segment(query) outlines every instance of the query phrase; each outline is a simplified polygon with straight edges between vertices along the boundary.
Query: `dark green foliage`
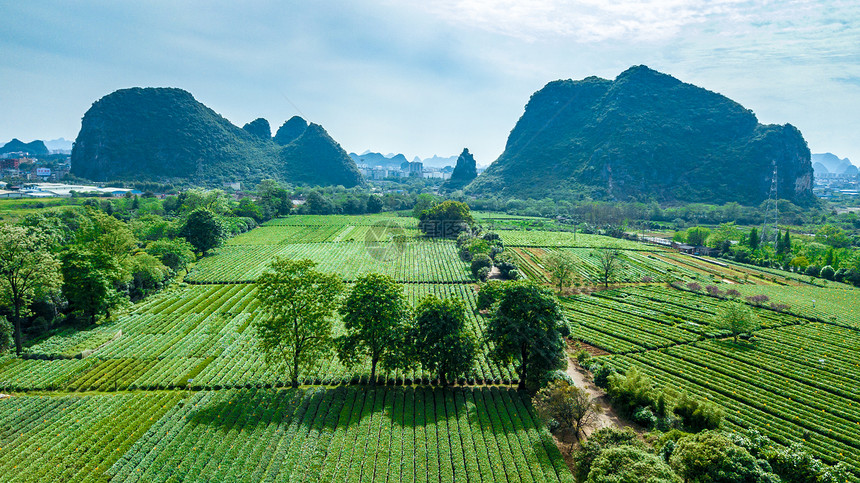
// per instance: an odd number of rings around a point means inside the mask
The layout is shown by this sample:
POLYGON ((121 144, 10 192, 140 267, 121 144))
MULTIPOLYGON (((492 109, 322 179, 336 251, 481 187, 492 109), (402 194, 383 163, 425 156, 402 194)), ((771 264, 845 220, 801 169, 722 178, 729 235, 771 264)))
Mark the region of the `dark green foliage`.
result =
POLYGON ((368 196, 366 204, 366 213, 380 213, 384 205, 384 201, 381 197, 377 195, 372 194, 368 196))
POLYGON ((678 483, 682 481, 660 457, 635 446, 616 446, 603 450, 592 464, 586 483, 678 483))
POLYGON ((476 162, 473 156, 466 147, 457 159, 456 164, 450 178, 442 185, 441 189, 447 191, 452 191, 461 189, 477 177, 477 173, 476 162))
POLYGON ((413 343, 419 363, 429 371, 436 372, 442 385, 447 385, 469 371, 475 358, 477 347, 473 338, 466 329, 466 308, 462 300, 454 298, 442 300, 432 294, 422 300, 416 309, 415 325, 409 338, 413 343))
POLYGON ((388 368, 404 366, 403 358, 409 356, 403 351, 406 323, 409 316, 409 308, 401 287, 390 277, 375 273, 371 273, 358 278, 352 287, 348 296, 339 309, 344 325, 346 334, 337 339, 339 357, 346 365, 355 365, 368 356, 371 362, 370 382, 373 386, 376 382, 376 370, 378 362, 388 368))
POLYGON ((241 199, 238 205, 232 211, 234 216, 239 217, 248 217, 252 218, 258 223, 263 221, 264 219, 263 213, 260 207, 252 200, 246 197, 241 199))
POLYGON ((751 250, 756 250, 759 246, 760 241, 759 236, 760 236, 758 232, 757 228, 753 227, 749 233, 748 244, 751 250))
POLYGON ((462 233, 469 230, 474 223, 468 205, 464 203, 451 200, 448 200, 433 206, 420 212, 419 217, 419 229, 428 236, 433 237, 456 238, 462 233))
POLYGON ((300 211, 303 214, 309 214, 320 215, 333 214, 335 211, 335 207, 331 200, 325 197, 317 191, 311 191, 306 198, 305 203, 301 206, 300 211))
POLYGON ((559 304, 551 290, 531 282, 507 282, 504 286, 496 311, 489 321, 485 335, 487 340, 495 345, 489 355, 495 360, 516 364, 519 378, 519 388, 534 387, 540 384, 547 372, 566 367, 566 347, 561 331, 565 324, 559 304))
POLYGON ((39 140, 35 140, 29 143, 25 143, 15 138, 0 148, 0 154, 15 152, 25 152, 35 156, 48 155, 49 151, 43 141, 39 140))
POLYGON ((106 313, 120 301, 119 295, 114 289, 112 281, 121 269, 113 259, 107 259, 80 245, 74 245, 61 254, 61 271, 63 278, 62 293, 69 303, 71 309, 85 317, 91 323, 95 323, 97 317, 106 313), (113 262, 113 265, 105 266, 105 262, 113 262))
POLYGON ((286 121, 282 125, 278 130, 274 138, 275 143, 282 146, 286 146, 298 138, 308 127, 308 123, 302 118, 298 116, 294 116, 286 121))
POLYGON ((192 245, 182 238, 177 238, 172 240, 162 239, 151 242, 147 245, 145 251, 151 255, 158 257, 161 262, 175 273, 185 269, 189 263, 193 262, 195 258, 192 245))
POLYGON ((134 88, 119 90, 96 101, 84 116, 72 153, 72 175, 98 181, 132 179, 138 181, 168 181, 193 182, 200 185, 220 185, 224 182, 244 181, 249 184, 273 177, 292 182, 352 186, 362 183, 361 176, 352 160, 319 126, 313 124, 281 147, 263 132, 268 130, 266 120, 257 120, 242 130, 194 99, 190 93, 176 88, 134 88))
POLYGON ((476 306, 478 310, 487 310, 500 300, 505 286, 503 282, 499 281, 490 281, 481 285, 478 293, 476 306))
POLYGON ((808 265, 805 271, 805 274, 812 277, 818 277, 820 274, 821 268, 816 265, 808 265))
POLYGON ((594 432, 582 446, 580 450, 574 453, 573 457, 576 467, 575 475, 578 481, 586 481, 595 460, 600 456, 603 451, 616 447, 633 447, 641 450, 645 448, 644 444, 638 439, 636 434, 629 427, 622 430, 610 427, 606 427, 594 432))
POLYGON ((272 138, 271 129, 269 124, 267 120, 263 118, 259 118, 244 125, 243 128, 244 130, 257 137, 265 140, 269 140, 272 138))
POLYGON ((744 433, 725 433, 725 436, 732 440, 735 444, 745 449, 755 457, 766 461, 770 464, 772 471, 780 477, 783 483, 842 483, 849 481, 848 474, 843 464, 830 466, 813 457, 802 444, 794 443, 787 447, 779 446, 756 430, 751 429, 744 433))
POLYGON ((206 208, 198 208, 191 212, 188 216, 179 234, 184 237, 194 248, 205 256, 208 251, 221 245, 228 234, 224 223, 217 214, 206 208))
POLYGON ((814 201, 811 190, 812 170, 809 150, 800 132, 793 126, 760 125, 751 111, 723 96, 689 84, 642 66, 635 66, 620 74, 614 81, 591 77, 579 81, 563 80, 551 82, 531 97, 523 115, 512 130, 502 155, 467 188, 468 192, 532 198, 577 195, 624 201, 684 201, 757 204, 768 198, 774 161, 778 164, 780 198, 808 204, 814 201))
POLYGON ((684 478, 688 483, 774 483, 781 481, 770 472, 767 463, 756 459, 745 449, 737 445, 721 433, 713 431, 706 431, 679 440, 670 458, 670 464, 677 474, 684 478))
POLYGON ((835 277, 835 271, 831 265, 825 265, 823 268, 822 266, 819 276, 824 279, 833 281, 835 277))
POLYGON ((493 264, 491 259, 488 255, 484 254, 477 254, 472 260, 470 268, 474 277, 482 282, 486 281, 486 277, 481 278, 479 274, 483 268, 488 271, 492 268, 493 264))
POLYGON ((715 429, 719 428, 721 422, 724 414, 722 409, 712 403, 695 398, 690 397, 685 391, 676 402, 673 411, 676 415, 680 417, 684 426, 692 432, 699 432, 705 430, 715 429))
POLYGON ((13 336, 14 332, 13 325, 9 322, 5 316, 0 316, 0 355, 12 347, 14 340, 13 336))

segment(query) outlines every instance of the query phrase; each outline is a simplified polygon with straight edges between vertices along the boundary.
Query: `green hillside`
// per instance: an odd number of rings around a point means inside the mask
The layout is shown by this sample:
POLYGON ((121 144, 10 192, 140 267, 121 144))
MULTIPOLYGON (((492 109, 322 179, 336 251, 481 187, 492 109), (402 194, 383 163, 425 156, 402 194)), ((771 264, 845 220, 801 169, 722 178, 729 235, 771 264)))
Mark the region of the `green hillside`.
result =
POLYGON ((629 201, 694 202, 758 204, 769 197, 775 166, 778 173, 778 197, 798 202, 811 202, 812 169, 809 150, 800 132, 791 125, 761 125, 751 111, 722 95, 688 84, 644 66, 635 66, 620 74, 614 81, 593 77, 577 81, 563 80, 551 82, 533 95, 509 137, 503 154, 469 186, 469 191, 479 194, 494 193, 518 197, 573 196, 586 195, 598 199, 629 201))
POLYGON ((264 178, 274 178, 289 182, 354 186, 361 183, 361 175, 344 150, 317 124, 281 147, 268 134, 268 122, 259 118, 242 130, 196 100, 186 91, 173 88, 133 88, 116 91, 95 102, 85 115, 72 154, 72 174, 95 181, 132 180, 186 181, 206 185, 219 185, 224 182, 241 181, 252 184, 264 178))

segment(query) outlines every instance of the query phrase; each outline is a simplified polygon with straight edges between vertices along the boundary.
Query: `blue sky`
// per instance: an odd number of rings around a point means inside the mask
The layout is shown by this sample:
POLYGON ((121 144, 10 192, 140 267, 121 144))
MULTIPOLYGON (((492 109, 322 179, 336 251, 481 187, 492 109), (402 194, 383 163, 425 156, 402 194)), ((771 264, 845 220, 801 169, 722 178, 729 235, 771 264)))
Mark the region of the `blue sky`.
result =
POLYGON ((480 164, 489 164, 502 152, 506 138, 531 94, 551 80, 595 76, 612 78, 630 66, 642 64, 728 96, 754 111, 762 123, 791 123, 801 129, 813 152, 831 151, 860 165, 860 1, 671 0, 544 0, 516 1, 500 0, 275 2, 197 1, 80 1, 0 0, 0 108, 0 142, 77 136, 81 117, 93 102, 116 89, 135 86, 169 86, 187 89, 200 101, 239 126, 260 116, 268 119, 274 129, 295 113, 322 125, 349 151, 402 152, 408 156, 455 155, 468 146, 480 164))

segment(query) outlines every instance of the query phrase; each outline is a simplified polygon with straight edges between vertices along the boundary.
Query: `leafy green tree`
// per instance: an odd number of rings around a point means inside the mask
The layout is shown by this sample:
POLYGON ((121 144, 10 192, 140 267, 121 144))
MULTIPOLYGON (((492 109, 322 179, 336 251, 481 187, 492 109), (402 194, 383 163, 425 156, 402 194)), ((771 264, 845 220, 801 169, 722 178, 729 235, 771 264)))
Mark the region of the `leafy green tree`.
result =
POLYGON ((188 216, 180 231, 180 235, 184 237, 194 248, 205 256, 208 251, 221 245, 228 234, 225 224, 217 214, 207 208, 198 208, 191 212, 188 216))
POLYGON ((322 215, 331 214, 335 212, 335 207, 331 200, 325 197, 317 191, 311 191, 307 196, 304 203, 301 207, 301 213, 307 214, 322 215))
POLYGON ((784 237, 782 246, 784 253, 789 254, 791 253, 792 249, 792 244, 789 230, 787 229, 784 237))
POLYGON ((568 252, 556 251, 547 258, 546 264, 553 282, 558 288, 558 292, 561 293, 563 289, 571 283, 576 269, 576 261, 568 252))
POLYGON ((265 353, 267 362, 286 366, 292 387, 298 387, 300 374, 333 349, 333 323, 332 316, 336 308, 336 302, 343 290, 343 282, 335 275, 320 272, 314 269, 316 263, 309 260, 293 260, 276 258, 257 280, 257 296, 266 315, 255 319, 253 323, 260 346, 265 353))
POLYGON ((170 270, 156 257, 145 252, 140 252, 131 257, 128 265, 132 277, 130 290, 130 294, 133 301, 139 300, 143 298, 153 291, 160 289, 165 280, 170 276, 170 270))
POLYGON ((5 316, 0 316, 0 355, 9 349, 10 349, 14 341, 14 329, 12 325, 5 316))
POLYGON ((504 290, 504 282, 493 280, 494 281, 489 281, 481 285, 478 293, 476 306, 478 310, 489 310, 493 305, 499 301, 504 290))
POLYGON ((93 325, 100 314, 109 314, 110 309, 117 305, 121 299, 112 282, 118 277, 117 273, 123 270, 114 259, 105 259, 102 254, 97 254, 82 245, 73 245, 61 254, 61 269, 63 277, 62 291, 72 310, 84 315, 93 325))
POLYGON ((357 279, 344 302, 339 309, 347 333, 337 339, 338 353, 341 360, 348 366, 354 366, 364 358, 369 357, 371 361, 370 385, 375 385, 377 364, 381 363, 386 368, 396 367, 403 364, 402 341, 410 311, 401 287, 390 277, 376 273, 369 273, 357 279))
POLYGON ((185 269, 189 263, 193 262, 195 258, 192 245, 182 238, 176 238, 172 240, 164 239, 151 242, 146 246, 145 251, 151 255, 158 257, 161 262, 175 273, 185 269))
POLYGON ((421 213, 432 208, 436 204, 436 200, 433 195, 426 193, 417 195, 415 204, 413 208, 413 217, 420 219, 421 213))
POLYGON ((477 347, 474 339, 468 331, 466 324, 466 308, 462 300, 453 298, 442 300, 434 295, 428 295, 421 301, 416 309, 415 326, 410 337, 413 342, 417 357, 421 365, 429 371, 436 373, 443 386, 447 386, 452 381, 471 370, 476 355, 477 347))
POLYGON ((263 214, 261 209, 252 199, 245 197, 240 200, 238 205, 232 209, 233 215, 239 217, 246 217, 254 219, 258 223, 264 220, 263 214))
POLYGON ((734 302, 727 302, 722 310, 720 310, 712 320, 712 325, 716 328, 727 330, 731 333, 736 343, 740 334, 750 334, 761 326, 757 317, 753 314, 749 308, 742 304, 734 302))
POLYGON ((420 212, 419 219, 419 229, 428 236, 440 238, 456 238, 459 234, 470 230, 474 222, 467 204, 452 200, 448 200, 420 212))
POLYGON ((585 481, 591 471, 593 464, 602 453, 610 448, 619 447, 625 447, 629 446, 641 449, 645 448, 644 443, 638 439, 637 435, 631 428, 626 428, 622 430, 612 427, 607 427, 595 431, 582 446, 580 450, 574 453, 573 457, 576 468, 575 473, 576 481, 585 481))
POLYGON ((850 246, 850 239, 843 229, 828 224, 823 226, 816 232, 815 239, 819 242, 835 248, 841 248, 850 246))
POLYGON ((597 259, 598 277, 598 281, 604 284, 605 289, 613 281, 622 267, 622 251, 613 247, 608 247, 603 249, 596 250, 592 253, 597 259))
POLYGON ((710 230, 708 228, 700 227, 692 227, 687 229, 686 234, 686 240, 687 244, 696 246, 700 246, 704 245, 707 239, 710 234, 710 230))
POLYGON ((695 483, 766 483, 780 480, 770 473, 763 470, 759 465, 757 460, 745 449, 737 445, 718 432, 714 431, 705 431, 679 440, 669 460, 670 465, 686 482, 695 483))
POLYGON ((607 448, 595 459, 591 466, 586 483, 682 483, 681 478, 658 456, 637 447, 625 445, 607 448))
POLYGON ((481 269, 487 269, 488 272, 493 266, 492 260, 489 255, 483 254, 479 254, 473 258, 470 266, 473 276, 477 279, 483 282, 487 281, 485 276, 483 279, 480 277, 480 273, 481 269))
POLYGON ((532 399, 533 405, 541 419, 548 423, 553 422, 562 430, 572 429, 578 440, 583 428, 595 420, 600 408, 585 390, 565 381, 559 380, 551 382, 548 386, 541 389, 532 399))
POLYGON ((22 318, 27 315, 29 304, 38 296, 46 294, 58 287, 61 282, 58 262, 48 250, 49 238, 38 228, 26 228, 0 223, 0 302, 11 309, 15 330, 16 354, 20 356, 22 349, 22 339, 21 326, 22 318))
POLYGON ((760 236, 758 232, 757 228, 753 227, 749 233, 748 244, 751 250, 755 251, 759 246, 760 240, 760 236))
POLYGON ((368 196, 366 204, 366 209, 367 213, 380 213, 384 205, 384 201, 380 196, 373 194, 368 196))
POLYGON ((497 361, 516 364, 520 389, 525 389, 526 385, 537 386, 546 372, 566 368, 565 344, 562 333, 566 328, 564 318, 557 300, 551 290, 528 281, 506 282, 495 313, 489 321, 485 338, 494 345, 490 355, 497 361))

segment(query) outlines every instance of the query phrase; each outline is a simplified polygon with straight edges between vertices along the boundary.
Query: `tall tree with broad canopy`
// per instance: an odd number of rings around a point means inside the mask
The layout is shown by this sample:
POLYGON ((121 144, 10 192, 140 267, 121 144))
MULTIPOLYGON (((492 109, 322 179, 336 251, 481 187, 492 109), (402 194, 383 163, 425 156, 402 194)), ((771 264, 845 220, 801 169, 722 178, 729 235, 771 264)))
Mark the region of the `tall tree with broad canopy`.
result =
POLYGON ((741 303, 733 302, 728 302, 724 308, 717 313, 712 322, 715 327, 729 331, 733 337, 734 341, 737 342, 740 335, 745 334, 750 334, 760 327, 760 322, 755 314, 747 307, 741 303))
POLYGON ((407 329, 407 321, 410 315, 409 307, 401 287, 390 277, 376 273, 370 273, 358 278, 339 310, 347 333, 337 340, 339 358, 348 366, 354 366, 368 356, 371 361, 370 385, 375 385, 377 364, 381 363, 386 368, 402 366, 404 361, 403 337, 407 329))
POLYGON ((585 390, 565 381, 558 380, 551 382, 548 386, 541 389, 532 400, 534 406, 539 416, 545 421, 556 421, 560 430, 572 429, 578 440, 582 429, 591 422, 595 420, 600 408, 585 390))
POLYGON ((496 361, 516 364, 519 377, 519 389, 524 389, 528 386, 537 387, 545 374, 550 371, 566 368, 566 358, 564 336, 567 330, 562 312, 557 300, 551 290, 528 281, 521 282, 508 282, 502 291, 495 314, 491 318, 487 326, 486 339, 494 345, 490 355, 496 361))
POLYGON ((430 237, 441 238, 456 238, 461 233, 470 230, 475 221, 470 212, 469 206, 465 203, 451 200, 448 200, 420 212, 418 228, 426 235, 430 237))
POLYGON ((221 245, 221 244, 228 234, 224 223, 217 214, 207 208, 198 208, 190 213, 181 229, 180 233, 194 248, 205 256, 208 251, 221 245))
POLYGON ((62 292, 68 301, 71 308, 89 320, 90 324, 94 324, 99 315, 106 314, 121 301, 122 297, 115 289, 113 281, 119 278, 119 274, 125 270, 115 259, 96 253, 83 245, 73 245, 61 254, 61 268, 63 277, 62 292))
POLYGON ((453 298, 443 300, 433 295, 429 295, 421 301, 416 309, 415 324, 409 338, 413 345, 419 362, 428 370, 436 373, 443 386, 448 386, 449 379, 453 380, 471 369, 476 353, 476 345, 472 336, 468 333, 466 325, 466 308, 462 300, 453 298))
POLYGON ((22 354, 22 345, 21 320, 27 313, 27 308, 34 298, 59 287, 61 280, 58 262, 48 250, 50 240, 42 231, 36 228, 31 229, 0 223, 0 302, 10 308, 14 319, 14 336, 17 356, 22 354))
POLYGON ((336 275, 320 272, 314 269, 316 263, 310 260, 293 260, 276 258, 257 280, 257 296, 266 314, 253 322, 258 339, 258 343, 265 353, 267 362, 286 365, 292 387, 298 387, 300 374, 316 361, 330 353, 333 348, 333 316, 337 301, 343 290, 343 283, 336 275))

